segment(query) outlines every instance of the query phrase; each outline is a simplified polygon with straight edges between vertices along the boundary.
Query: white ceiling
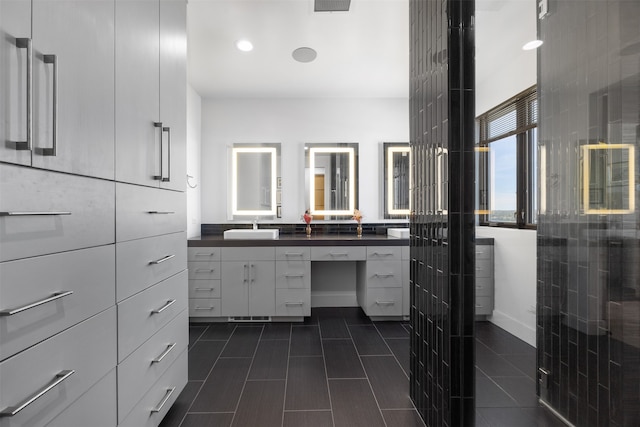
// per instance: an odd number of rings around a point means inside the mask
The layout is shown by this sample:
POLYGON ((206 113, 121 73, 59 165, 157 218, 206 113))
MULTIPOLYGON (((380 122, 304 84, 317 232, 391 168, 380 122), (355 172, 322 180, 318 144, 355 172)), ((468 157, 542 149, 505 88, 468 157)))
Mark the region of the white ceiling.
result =
MULTIPOLYGON (((188 62, 190 83, 202 97, 235 98, 276 97, 314 98, 318 97, 373 98, 409 98, 409 0, 352 0, 349 12, 313 12, 313 0, 188 0, 188 62), (297 63, 290 54, 298 47, 310 47, 318 51, 316 60, 309 63, 297 63), (235 46, 236 41, 245 38, 251 40, 256 48, 251 52, 240 52, 235 46)), ((509 25, 517 16, 502 16, 512 6, 525 7, 534 17, 536 0, 476 0, 477 20, 487 22, 487 16, 492 16, 493 24, 475 30, 478 42, 475 53, 504 59, 509 53, 480 41, 497 37, 513 40, 513 53, 517 55, 523 42, 535 36, 535 20, 531 29, 523 31, 522 25, 509 25)), ((492 72, 488 70, 477 70, 478 77, 492 72)), ((487 61, 490 67, 495 67, 496 61, 487 61)))
POLYGON ((352 0, 349 12, 313 12, 313 0, 188 0, 188 17, 189 80, 194 89, 203 97, 409 97, 409 0, 352 0), (305 46, 317 50, 317 59, 309 63, 297 63, 291 56, 293 49, 305 46), (246 53, 236 49, 235 42, 243 37, 253 41, 254 51, 246 53))

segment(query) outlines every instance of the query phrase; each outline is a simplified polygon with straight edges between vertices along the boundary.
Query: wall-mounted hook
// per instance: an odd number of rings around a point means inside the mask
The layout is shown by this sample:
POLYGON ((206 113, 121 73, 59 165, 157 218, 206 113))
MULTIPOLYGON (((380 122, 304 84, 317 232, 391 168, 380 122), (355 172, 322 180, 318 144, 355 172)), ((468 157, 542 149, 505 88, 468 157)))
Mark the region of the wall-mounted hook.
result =
POLYGON ((191 184, 190 179, 192 179, 195 177, 188 174, 187 175, 187 179, 186 181, 189 188, 196 188, 197 186, 197 184, 191 184))

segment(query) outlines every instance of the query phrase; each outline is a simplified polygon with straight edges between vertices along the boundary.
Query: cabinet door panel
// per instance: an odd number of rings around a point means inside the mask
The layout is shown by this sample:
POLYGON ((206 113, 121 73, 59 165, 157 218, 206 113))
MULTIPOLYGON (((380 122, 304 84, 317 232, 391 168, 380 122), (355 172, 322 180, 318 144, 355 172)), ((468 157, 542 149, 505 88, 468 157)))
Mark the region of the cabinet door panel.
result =
POLYGON ((249 292, 248 288, 249 278, 249 262, 226 261, 222 263, 221 300, 221 311, 223 316, 249 316, 248 300, 249 292))
POLYGON ((0 4, 0 87, 0 137, 0 161, 27 165, 31 165, 31 151, 25 150, 16 150, 17 142, 27 142, 27 51, 26 47, 19 47, 16 38, 31 38, 31 5, 29 1, 19 0, 2 0, 0 4))
POLYGON ((114 176, 114 0, 95 0, 55 1, 33 0, 34 143, 33 165, 37 167, 110 179, 114 176), (51 149, 56 138, 56 156, 43 155, 43 149, 51 149), (56 65, 43 62, 43 55, 56 55, 56 65), (57 80, 57 98, 54 98, 55 80, 57 80))
POLYGON ((160 122, 159 109, 159 7, 158 0, 116 0, 115 48, 116 126, 116 180, 158 187, 158 181, 154 177, 160 175, 160 147, 161 129, 154 126, 154 122, 160 122))
POLYGON ((250 261, 249 295, 249 315, 254 316, 271 316, 275 315, 275 261, 250 261))
POLYGON ((161 0, 160 5, 160 116, 164 126, 169 130, 164 135, 163 174, 168 181, 161 182, 161 187, 177 190, 185 191, 186 171, 186 98, 187 76, 186 4, 185 0, 161 0))

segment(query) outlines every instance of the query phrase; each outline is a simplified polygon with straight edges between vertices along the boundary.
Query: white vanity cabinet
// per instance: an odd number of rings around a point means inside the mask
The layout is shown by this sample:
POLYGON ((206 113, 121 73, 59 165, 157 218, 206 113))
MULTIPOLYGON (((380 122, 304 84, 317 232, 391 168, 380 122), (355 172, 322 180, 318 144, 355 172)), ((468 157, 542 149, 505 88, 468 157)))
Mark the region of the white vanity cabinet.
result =
POLYGON ((367 261, 358 265, 357 278, 357 296, 359 305, 367 315, 374 318, 384 316, 403 316, 403 277, 402 246, 370 246, 365 249, 367 253, 367 261))
POLYGON ((236 317, 242 317, 246 316, 257 317, 275 316, 275 247, 223 247, 221 255, 221 312, 223 316, 236 317))
POLYGON ((276 247, 276 316, 291 316, 302 317, 311 315, 311 266, 310 255, 311 251, 309 247, 297 246, 299 247, 276 247))
POLYGON ((221 305, 220 301, 221 293, 221 249, 217 247, 188 247, 188 253, 189 287, 189 317, 195 318, 200 317, 217 317, 221 316, 221 305))

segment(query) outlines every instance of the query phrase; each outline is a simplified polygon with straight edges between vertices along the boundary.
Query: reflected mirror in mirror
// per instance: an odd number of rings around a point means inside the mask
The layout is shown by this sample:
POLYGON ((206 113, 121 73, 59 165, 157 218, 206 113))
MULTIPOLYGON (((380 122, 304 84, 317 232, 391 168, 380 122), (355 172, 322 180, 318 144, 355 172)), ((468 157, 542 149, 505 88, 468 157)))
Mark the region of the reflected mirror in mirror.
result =
POLYGON ((305 144, 307 171, 307 193, 306 201, 315 219, 333 219, 332 216, 351 216, 358 203, 357 186, 357 147, 357 143, 342 143, 338 144, 305 144))
POLYGON ((411 151, 408 143, 384 143, 384 182, 385 218, 391 218, 400 216, 405 217, 410 214, 411 204, 410 190, 411 168, 411 151))
POLYGON ((232 215, 237 216, 275 216, 277 211, 276 196, 276 187, 279 144, 272 144, 260 146, 249 146, 241 144, 234 144, 232 151, 232 184, 231 193, 232 215))

